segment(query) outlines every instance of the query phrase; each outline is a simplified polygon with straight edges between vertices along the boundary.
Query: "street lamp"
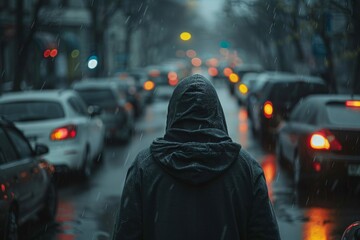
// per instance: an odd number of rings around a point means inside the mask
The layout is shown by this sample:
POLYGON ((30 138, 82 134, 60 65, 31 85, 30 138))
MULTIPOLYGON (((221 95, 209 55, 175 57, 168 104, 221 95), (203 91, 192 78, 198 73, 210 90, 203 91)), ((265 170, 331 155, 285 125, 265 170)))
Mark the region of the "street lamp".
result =
POLYGON ((191 35, 189 32, 182 32, 180 35, 180 39, 184 41, 186 41, 190 40, 192 36, 191 35))

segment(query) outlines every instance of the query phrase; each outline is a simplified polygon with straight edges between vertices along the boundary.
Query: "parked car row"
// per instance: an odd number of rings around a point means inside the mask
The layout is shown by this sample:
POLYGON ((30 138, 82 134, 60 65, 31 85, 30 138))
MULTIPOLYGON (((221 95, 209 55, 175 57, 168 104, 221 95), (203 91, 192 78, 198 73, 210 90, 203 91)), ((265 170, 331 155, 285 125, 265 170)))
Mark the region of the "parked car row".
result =
POLYGON ((298 196, 303 197, 314 187, 322 184, 333 187, 340 182, 344 182, 348 185, 360 186, 360 96, 330 94, 326 83, 320 78, 312 76, 305 76, 281 72, 251 72, 244 75, 236 85, 235 97, 239 104, 244 106, 247 110, 253 134, 265 148, 276 146, 276 153, 279 164, 288 167, 292 170, 294 184, 298 196))
POLYGON ((18 231, 19 225, 24 223, 28 219, 36 216, 46 224, 51 222, 55 219, 58 199, 56 187, 53 180, 54 167, 42 157, 50 150, 44 145, 37 143, 33 149, 28 140, 21 131, 16 128, 14 124, 0 117, 0 213, 0 239, 18 239, 18 231))

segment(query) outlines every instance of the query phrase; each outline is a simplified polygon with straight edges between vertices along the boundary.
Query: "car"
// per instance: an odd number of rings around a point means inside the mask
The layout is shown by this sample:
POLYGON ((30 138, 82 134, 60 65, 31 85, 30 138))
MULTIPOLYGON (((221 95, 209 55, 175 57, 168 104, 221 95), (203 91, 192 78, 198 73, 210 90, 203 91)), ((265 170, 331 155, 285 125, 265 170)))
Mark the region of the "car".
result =
POLYGON ((126 97, 126 101, 133 105, 134 111, 134 117, 137 118, 141 116, 143 114, 145 106, 145 99, 143 95, 141 94, 142 90, 142 88, 140 89, 134 77, 132 77, 129 73, 125 72, 124 73, 118 74, 117 73, 117 77, 111 78, 113 77, 105 78, 103 79, 106 81, 114 81, 118 86, 119 92, 123 93, 126 97))
POLYGON ((188 65, 181 61, 169 60, 167 62, 159 65, 149 66, 145 68, 148 72, 149 78, 155 85, 155 97, 169 99, 174 89, 177 85, 180 80, 190 75, 190 70, 188 69, 188 65))
MULTIPOLYGON (((265 83, 274 79, 285 77, 291 77, 292 74, 287 72, 269 71, 265 71, 267 72, 257 73, 246 73, 249 74, 257 74, 255 78, 256 78, 251 87, 250 91, 248 91, 246 98, 245 104, 248 117, 252 122, 252 111, 258 99, 262 94, 262 89, 265 83)), ((239 82, 240 83, 243 81, 239 82)))
POLYGON ((94 106, 88 109, 80 96, 74 90, 37 90, 33 91, 16 92, 5 94, 0 97, 0 114, 14 122, 17 127, 23 131, 25 135, 33 145, 37 143, 46 144, 50 149, 49 153, 45 156, 48 161, 55 166, 56 172, 61 174, 71 172, 79 173, 81 177, 85 178, 89 177, 96 161, 100 161, 103 154, 105 130, 102 120, 98 117, 99 113, 94 106), (92 111, 90 114, 87 110, 92 111))
POLYGON ((315 95, 309 96, 297 104, 291 113, 290 118, 282 126, 278 131, 276 150, 278 162, 283 166, 291 166, 294 172, 293 177, 296 189, 305 192, 317 183, 322 183, 327 182, 330 187, 335 182, 340 180, 360 183, 360 95, 351 96, 349 95, 315 95))
POLYGON ((261 65, 257 64, 242 64, 238 66, 235 66, 233 69, 233 73, 228 76, 228 81, 227 81, 229 89, 230 94, 233 95, 235 94, 235 86, 237 83, 242 81, 243 76, 247 73, 260 73, 264 71, 263 67, 261 65))
POLYGON ((259 73, 248 73, 243 75, 242 81, 239 81, 235 86, 235 94, 234 94, 237 100, 238 104, 238 105, 242 106, 243 104, 245 107, 246 103, 248 94, 249 95, 257 81, 257 77, 259 76, 259 73))
POLYGON ((133 105, 127 101, 125 92, 120 88, 116 82, 101 78, 99 79, 84 79, 81 81, 77 82, 72 85, 73 89, 78 92, 88 106, 91 106, 96 104, 102 109, 100 117, 105 125, 105 136, 108 141, 113 141, 128 142, 131 138, 132 134, 134 131, 134 112, 133 105))
POLYGON ((289 114, 295 105, 303 98, 312 94, 326 94, 330 91, 325 83, 321 78, 310 76, 305 76, 285 73, 283 74, 270 74, 267 81, 263 85, 260 91, 258 91, 256 100, 252 100, 254 104, 251 110, 252 131, 264 146, 269 146, 269 144, 273 144, 277 133, 277 129, 282 121, 288 118, 289 114))
POLYGON ((148 73, 144 68, 137 68, 135 69, 131 69, 126 72, 127 74, 135 79, 137 90, 140 94, 146 104, 151 103, 153 100, 155 87, 155 83, 154 82, 150 80, 148 73))
POLYGON ((28 140, 23 134, 12 122, 0 117, 0 212, 0 239, 18 239, 18 231, 19 227, 31 218, 36 217, 45 224, 54 221, 56 215, 58 199, 56 186, 53 179, 54 167, 43 158, 43 155, 47 153, 49 149, 46 145, 38 144, 32 149, 28 140))

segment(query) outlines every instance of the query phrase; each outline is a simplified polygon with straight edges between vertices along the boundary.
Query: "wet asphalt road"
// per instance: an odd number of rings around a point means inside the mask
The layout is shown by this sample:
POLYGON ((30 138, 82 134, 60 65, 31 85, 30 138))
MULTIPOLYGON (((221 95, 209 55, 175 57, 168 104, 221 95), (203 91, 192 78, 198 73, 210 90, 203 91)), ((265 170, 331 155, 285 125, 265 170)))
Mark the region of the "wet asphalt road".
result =
MULTIPOLYGON (((89 182, 82 182, 68 175, 59 186, 59 200, 58 213, 55 224, 46 226, 40 223, 35 219, 31 221, 22 228, 21 233, 23 239, 70 240, 103 240, 110 239, 122 189, 127 170, 134 159, 138 151, 149 146, 154 138, 162 136, 164 132, 167 107, 167 100, 159 99, 147 107, 144 115, 137 121, 135 134, 127 145, 121 145, 111 144, 106 147, 104 163, 97 168, 89 182)), ((217 89, 226 115, 229 133, 233 140, 238 142, 254 156, 263 167, 269 187, 269 194, 274 206, 278 221, 282 239, 301 240, 331 240, 340 239, 345 227, 355 221, 360 219, 360 197, 339 189, 326 196, 320 193, 302 202, 297 201, 292 187, 291 172, 277 166, 276 157, 273 152, 263 150, 251 134, 250 128, 245 110, 237 105, 235 100, 230 96, 224 85, 216 84, 217 89)))

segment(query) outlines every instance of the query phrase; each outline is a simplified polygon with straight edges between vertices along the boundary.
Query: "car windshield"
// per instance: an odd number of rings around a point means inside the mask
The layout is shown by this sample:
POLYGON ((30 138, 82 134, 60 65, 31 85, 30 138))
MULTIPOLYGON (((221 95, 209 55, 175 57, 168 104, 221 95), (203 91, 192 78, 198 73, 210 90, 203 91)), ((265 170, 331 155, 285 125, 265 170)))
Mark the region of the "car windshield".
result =
POLYGON ((314 83, 296 82, 289 82, 285 83, 275 83, 272 89, 271 97, 270 98, 275 102, 291 102, 293 103, 299 101, 300 99, 312 94, 321 94, 326 93, 328 92, 327 87, 323 84, 314 83))
POLYGON ((326 111, 328 118, 329 122, 338 125, 348 127, 355 127, 360 128, 360 108, 352 107, 345 107, 344 105, 336 104, 330 104, 326 106, 326 111))
POLYGON ((47 101, 24 101, 20 102, 14 102, 4 103, 0 104, 0 115, 4 116, 8 119, 12 121, 19 122, 23 122, 38 121, 54 119, 64 118, 65 115, 62 107, 59 103, 55 102, 47 101))
POLYGON ((117 103, 116 99, 113 93, 110 89, 80 89, 82 90, 77 90, 79 94, 83 99, 88 106, 92 105, 96 105, 102 107, 102 108, 115 107, 117 103))

